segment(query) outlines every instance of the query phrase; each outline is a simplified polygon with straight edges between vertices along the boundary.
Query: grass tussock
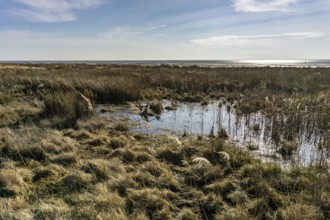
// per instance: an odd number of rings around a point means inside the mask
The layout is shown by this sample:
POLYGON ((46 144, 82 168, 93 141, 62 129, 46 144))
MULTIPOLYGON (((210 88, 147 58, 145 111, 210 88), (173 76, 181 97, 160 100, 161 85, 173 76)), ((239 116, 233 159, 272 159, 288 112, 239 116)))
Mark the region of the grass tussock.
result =
POLYGON ((89 117, 93 114, 93 110, 89 108, 91 104, 83 98, 82 95, 77 92, 73 91, 57 91, 52 93, 48 93, 42 96, 43 104, 44 102, 43 113, 44 117, 51 118, 57 117, 55 118, 62 119, 54 126, 61 127, 73 127, 77 126, 77 120, 89 117))
POLYGON ((55 157, 51 160, 53 163, 65 166, 69 166, 75 164, 77 161, 78 160, 76 155, 75 155, 71 153, 65 153, 67 154, 62 154, 55 157))
MULTIPOLYGON (((70 142, 74 144, 70 147, 75 153, 50 150, 45 151, 48 158, 45 162, 29 158, 19 167, 20 161, 7 157, 0 163, 3 171, 0 176, 0 199, 16 199, 23 195, 23 204, 29 204, 17 210, 21 212, 28 210, 29 215, 48 218, 57 217, 66 219, 79 218, 91 219, 100 218, 109 218, 128 219, 133 218, 172 219, 187 219, 191 218, 202 219, 264 219, 269 217, 286 219, 294 215, 298 215, 300 211, 293 212, 290 208, 299 210, 297 205, 311 208, 313 215, 328 216, 329 208, 325 193, 329 188, 329 174, 316 168, 309 168, 286 171, 275 165, 262 163, 254 159, 248 153, 242 153, 231 145, 224 142, 219 143, 205 139, 197 140, 188 138, 184 140, 182 146, 176 145, 166 137, 154 137, 146 136, 140 141, 127 137, 128 133, 122 133, 117 137, 111 137, 108 143, 117 138, 125 140, 125 145, 118 148, 107 148, 112 152, 108 155, 93 154, 95 147, 90 148, 90 141, 103 135, 90 133, 81 139, 77 138, 83 131, 66 130, 47 133, 53 135, 53 140, 48 137, 51 142, 56 140, 58 145, 65 145, 70 142), (196 158, 203 158, 209 162, 206 167, 195 165, 196 158), (229 155, 226 161, 222 160, 218 150, 229 155), (160 147, 153 149, 154 143, 159 143, 160 147), (34 199, 32 203, 26 203, 29 197, 34 199), (182 164, 183 160, 188 163, 182 164)), ((13 212, 7 209, 6 216, 13 212)), ((31 136, 25 140, 32 141, 31 136)))

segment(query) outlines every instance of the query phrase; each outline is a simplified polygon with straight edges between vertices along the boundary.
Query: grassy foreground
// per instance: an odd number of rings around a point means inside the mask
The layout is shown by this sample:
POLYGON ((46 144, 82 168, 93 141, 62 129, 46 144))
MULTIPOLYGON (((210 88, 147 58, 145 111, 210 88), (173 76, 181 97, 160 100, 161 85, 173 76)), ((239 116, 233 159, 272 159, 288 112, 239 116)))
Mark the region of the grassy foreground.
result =
MULTIPOLYGON (((298 132, 292 132, 293 128, 297 130, 301 120, 310 118, 315 128, 327 132, 330 128, 330 92, 330 69, 310 69, 236 68, 212 68, 160 66, 156 67, 105 65, 0 65, 0 219, 298 219, 330 219, 330 177, 327 165, 322 159, 309 167, 284 170, 273 164, 267 164, 255 159, 246 151, 240 150, 219 137, 209 138, 190 136, 151 136, 131 133, 129 122, 110 119, 105 122, 89 111, 80 94, 96 102, 114 103, 144 99, 157 99, 170 98, 178 100, 200 102, 223 97, 244 114, 259 110, 271 115, 282 112, 290 118, 288 123, 279 122, 274 124, 285 133, 279 137, 290 142, 298 132)), ((330 149, 330 140, 325 140, 321 148, 330 149)))

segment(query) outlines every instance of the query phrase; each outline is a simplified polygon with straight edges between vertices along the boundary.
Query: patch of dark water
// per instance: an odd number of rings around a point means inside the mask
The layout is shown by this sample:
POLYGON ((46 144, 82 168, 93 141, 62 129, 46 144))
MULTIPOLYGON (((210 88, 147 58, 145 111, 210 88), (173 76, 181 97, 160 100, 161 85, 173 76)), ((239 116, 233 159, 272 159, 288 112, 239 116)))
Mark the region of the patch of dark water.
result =
MULTIPOLYGON (((203 135, 208 136, 212 133, 216 136, 220 129, 224 129, 227 133, 229 137, 229 141, 240 147, 247 149, 253 149, 253 154, 258 155, 263 161, 270 162, 278 162, 282 165, 293 167, 292 166, 308 165, 318 160, 325 155, 323 151, 319 150, 319 146, 325 137, 312 126, 310 122, 302 121, 301 124, 302 128, 294 141, 298 146, 296 151, 291 156, 289 161, 288 158, 283 159, 281 155, 278 153, 279 145, 274 141, 272 136, 273 122, 277 117, 286 117, 279 115, 268 117, 261 112, 252 113, 247 115, 239 114, 233 105, 225 104, 221 101, 213 101, 206 106, 202 106, 198 103, 179 103, 178 107, 174 110, 164 110, 160 117, 148 117, 148 120, 132 111, 128 105, 118 106, 113 106, 117 110, 110 112, 100 111, 108 106, 100 105, 96 108, 101 117, 106 117, 125 118, 135 122, 136 126, 132 132, 140 132, 148 134, 157 134, 180 135, 184 133, 203 135)), ((171 102, 167 100, 162 100, 163 107, 171 106, 171 102)), ((140 102, 142 106, 148 104, 145 102, 140 102)))

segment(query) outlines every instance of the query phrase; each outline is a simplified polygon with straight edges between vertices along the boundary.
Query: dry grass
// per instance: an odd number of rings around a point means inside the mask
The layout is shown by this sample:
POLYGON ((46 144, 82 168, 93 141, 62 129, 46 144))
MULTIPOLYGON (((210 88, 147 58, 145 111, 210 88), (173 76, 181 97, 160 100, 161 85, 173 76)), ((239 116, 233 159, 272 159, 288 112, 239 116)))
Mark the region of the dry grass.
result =
MULTIPOLYGON (((209 68, 160 66, 156 67, 105 65, 42 65, 29 68, 0 68, 0 219, 201 219, 330 219, 330 178, 328 168, 322 165, 284 170, 273 164, 261 163, 246 152, 225 141, 225 134, 210 139, 203 137, 197 139, 187 134, 183 137, 153 136, 142 134, 131 134, 129 123, 112 120, 107 123, 86 112, 86 106, 80 104, 77 94, 81 93, 97 102, 120 102, 140 99, 144 97, 159 99, 169 97, 179 100, 206 102, 208 96, 216 98, 222 97, 232 103, 238 99, 242 114, 263 109, 271 115, 284 108, 289 119, 286 125, 274 120, 274 128, 285 130, 284 142, 278 141, 280 151, 289 156, 295 153, 294 145, 295 135, 290 129, 296 126, 306 106, 310 116, 321 129, 329 129, 329 103, 329 69, 284 69, 282 73, 270 68, 257 69, 249 68, 209 68), (205 161, 203 165, 198 166, 198 161, 205 161)), ((327 148, 326 140, 321 147, 327 148)))
POLYGON ((295 204, 279 210, 278 217, 278 219, 282 220, 286 219, 299 220, 297 219, 315 220, 319 220, 324 219, 324 218, 323 214, 319 208, 314 206, 306 205, 295 204))

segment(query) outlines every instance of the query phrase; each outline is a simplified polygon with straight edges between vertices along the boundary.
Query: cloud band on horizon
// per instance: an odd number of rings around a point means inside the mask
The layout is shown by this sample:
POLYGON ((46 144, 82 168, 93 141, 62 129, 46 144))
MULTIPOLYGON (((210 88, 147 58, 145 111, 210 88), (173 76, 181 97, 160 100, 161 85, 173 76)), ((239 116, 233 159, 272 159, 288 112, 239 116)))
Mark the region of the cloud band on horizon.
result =
POLYGON ((326 35, 322 32, 294 32, 290 33, 277 34, 265 35, 249 35, 251 36, 245 35, 226 35, 211 37, 203 39, 195 39, 191 40, 192 43, 197 45, 206 46, 220 46, 233 45, 256 44, 269 44, 274 42, 274 40, 281 38, 301 39, 318 38, 325 37, 326 35))

